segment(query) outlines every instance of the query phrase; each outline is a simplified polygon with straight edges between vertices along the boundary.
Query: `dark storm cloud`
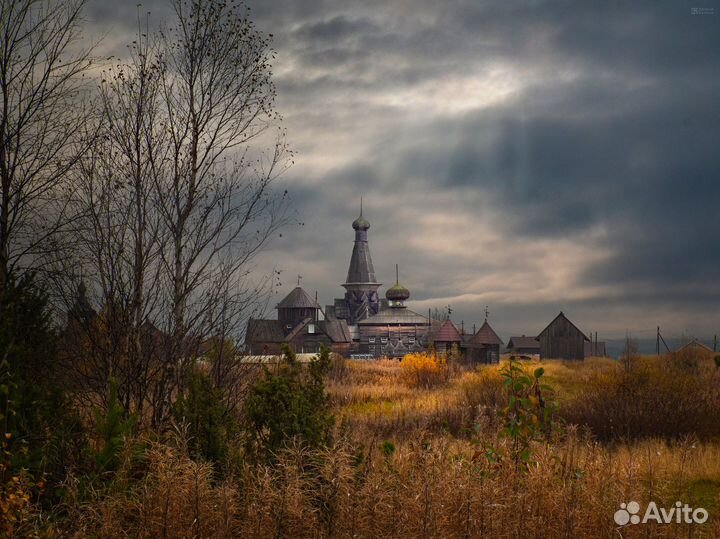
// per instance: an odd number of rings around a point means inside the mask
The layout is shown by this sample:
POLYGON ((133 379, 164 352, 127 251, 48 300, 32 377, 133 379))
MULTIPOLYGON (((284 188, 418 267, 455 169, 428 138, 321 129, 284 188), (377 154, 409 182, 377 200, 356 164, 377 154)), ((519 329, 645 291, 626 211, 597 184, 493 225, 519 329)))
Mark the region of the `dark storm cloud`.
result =
MULTIPOLYGON (((300 227, 291 227, 260 262, 304 275, 310 289, 318 288, 324 302, 341 293, 359 198, 363 194, 371 221, 371 247, 380 279, 388 282, 398 261, 421 309, 454 302, 458 319, 481 321, 482 307, 489 301, 498 327, 510 333, 542 328, 561 307, 577 314, 583 327, 591 325, 617 335, 629 328, 675 323, 675 330, 713 331, 720 323, 715 306, 720 299, 720 157, 716 140, 720 131, 720 4, 704 0, 700 7, 714 8, 714 15, 692 16, 689 4, 642 1, 629 3, 516 1, 502 2, 407 0, 358 2, 347 0, 259 0, 249 2, 259 28, 274 35, 278 102, 292 146, 298 150, 297 163, 281 180, 291 193, 300 227)), ((116 28, 118 35, 136 27, 136 5, 93 1, 90 16, 100 28, 116 28)), ((142 7, 156 14, 167 14, 166 3, 157 0, 142 7)))

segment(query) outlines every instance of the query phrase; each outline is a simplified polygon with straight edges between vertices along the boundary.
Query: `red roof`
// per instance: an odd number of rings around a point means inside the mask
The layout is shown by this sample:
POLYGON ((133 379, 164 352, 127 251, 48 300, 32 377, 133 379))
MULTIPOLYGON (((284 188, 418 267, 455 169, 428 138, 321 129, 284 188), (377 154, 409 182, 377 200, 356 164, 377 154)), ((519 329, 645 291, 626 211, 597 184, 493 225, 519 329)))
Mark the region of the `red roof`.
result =
POLYGON ((473 344, 490 345, 500 345, 504 344, 503 342, 497 334, 491 327, 486 320, 479 330, 471 338, 469 342, 473 344))
POLYGON ((462 338, 459 331, 452 321, 448 319, 443 324, 437 331, 433 337, 433 342, 462 342, 462 338))

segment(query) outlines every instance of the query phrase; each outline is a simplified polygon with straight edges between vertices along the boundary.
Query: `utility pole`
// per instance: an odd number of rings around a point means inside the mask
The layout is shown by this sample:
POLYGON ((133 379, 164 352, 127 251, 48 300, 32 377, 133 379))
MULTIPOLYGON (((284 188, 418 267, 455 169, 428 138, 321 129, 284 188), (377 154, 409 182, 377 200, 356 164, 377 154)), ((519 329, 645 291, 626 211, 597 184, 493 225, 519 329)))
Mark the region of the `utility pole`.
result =
POLYGON ((660 342, 664 345, 667 352, 671 352, 666 342, 662 336, 660 330, 660 326, 658 326, 657 329, 656 350, 658 357, 660 354, 660 342))

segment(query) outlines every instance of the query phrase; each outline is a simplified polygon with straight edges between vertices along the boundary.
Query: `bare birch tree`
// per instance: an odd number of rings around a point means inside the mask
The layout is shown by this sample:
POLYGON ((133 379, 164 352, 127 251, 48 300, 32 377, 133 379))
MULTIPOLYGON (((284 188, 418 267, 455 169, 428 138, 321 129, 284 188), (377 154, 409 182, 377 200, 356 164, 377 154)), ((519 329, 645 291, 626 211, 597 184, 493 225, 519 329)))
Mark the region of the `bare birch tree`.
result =
POLYGON ((271 63, 274 57, 269 38, 255 28, 246 8, 225 0, 192 1, 172 0, 178 23, 170 30, 163 32, 165 58, 162 83, 171 151, 171 172, 158 191, 164 197, 160 209, 169 236, 162 257, 167 276, 170 303, 167 331, 172 337, 172 361, 181 363, 195 352, 187 347, 199 335, 211 335, 215 329, 241 319, 249 304, 248 273, 252 259, 285 221, 285 196, 272 190, 273 180, 289 165, 290 153, 279 129, 266 152, 261 152, 251 144, 262 140, 266 142, 278 119, 274 109, 276 92, 272 80, 271 63), (218 313, 226 320, 220 323, 218 313))
POLYGON ((48 242, 65 222, 63 197, 57 196, 84 146, 77 136, 86 118, 77 98, 83 87, 82 76, 90 66, 89 49, 77 49, 80 34, 81 12, 86 0, 0 0, 0 191, 0 293, 4 290, 10 273, 29 261, 37 263, 38 257, 48 248, 48 242))
POLYGON ((245 365, 237 361, 233 345, 243 334, 245 320, 261 306, 273 284, 271 276, 255 275, 252 260, 285 221, 286 192, 275 189, 274 180, 292 163, 274 107, 275 92, 270 65, 273 55, 269 39, 254 28, 245 9, 221 0, 186 2, 175 1, 176 25, 154 38, 140 30, 129 63, 108 70, 100 87, 97 125, 88 126, 95 142, 76 168, 72 234, 75 254, 69 267, 55 273, 75 277, 69 288, 77 287, 80 274, 87 281, 99 311, 97 324, 86 329, 93 352, 76 363, 81 385, 101 399, 110 377, 118 379, 120 396, 127 409, 141 413, 149 405, 152 424, 157 427, 167 419, 173 398, 182 392, 188 362, 208 352, 209 373, 217 385, 225 388, 229 400, 237 401, 245 365))
POLYGON ((158 50, 147 34, 139 31, 131 49, 131 57, 128 63, 108 68, 98 89, 98 110, 93 124, 86 128, 97 134, 92 145, 77 167, 73 200, 73 244, 75 253, 76 271, 66 268, 60 273, 69 276, 75 285, 80 278, 89 282, 100 306, 99 323, 86 328, 81 388, 104 393, 110 378, 117 380, 119 400, 127 409, 142 415, 148 396, 154 393, 151 387, 157 365, 158 331, 156 327, 161 296, 159 256, 163 239, 162 223, 157 211, 156 178, 162 175, 167 158, 159 99, 160 77, 158 50))

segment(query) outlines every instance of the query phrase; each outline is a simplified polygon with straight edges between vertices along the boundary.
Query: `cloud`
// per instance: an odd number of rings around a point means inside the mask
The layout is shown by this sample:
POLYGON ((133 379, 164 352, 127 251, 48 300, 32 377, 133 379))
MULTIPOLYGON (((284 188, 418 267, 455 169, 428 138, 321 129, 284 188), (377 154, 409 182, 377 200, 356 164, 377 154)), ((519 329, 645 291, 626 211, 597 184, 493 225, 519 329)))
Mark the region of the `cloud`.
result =
MULTIPOLYGON (((693 16, 686 4, 522 1, 499 2, 407 0, 355 2, 348 0, 252 0, 250 6, 259 28, 274 35, 278 105, 298 162, 283 178, 302 226, 290 228, 258 259, 258 270, 275 266, 284 269, 285 292, 295 281, 296 274, 327 303, 340 294, 352 245, 352 223, 362 195, 371 224, 371 249, 379 279, 391 282, 396 262, 417 310, 453 304, 456 319, 479 324, 486 304, 501 334, 538 332, 562 308, 583 328, 619 337, 628 329, 642 334, 659 323, 678 333, 714 333, 720 325, 720 252, 717 247, 720 230, 720 157, 715 140, 720 127, 719 16, 693 16)), ((135 26, 136 14, 92 0, 91 17, 98 28, 113 28, 113 43, 135 26)), ((161 14, 164 2, 156 0, 146 6, 161 14)))

